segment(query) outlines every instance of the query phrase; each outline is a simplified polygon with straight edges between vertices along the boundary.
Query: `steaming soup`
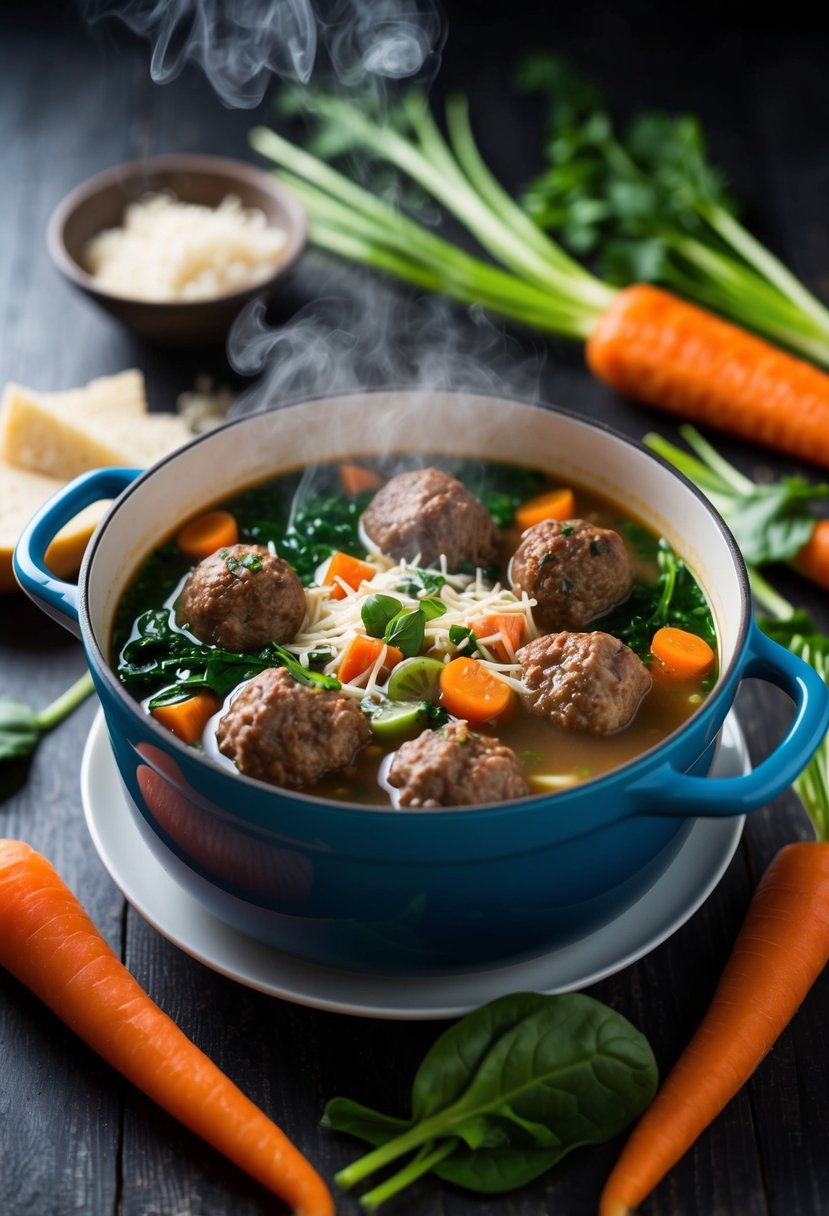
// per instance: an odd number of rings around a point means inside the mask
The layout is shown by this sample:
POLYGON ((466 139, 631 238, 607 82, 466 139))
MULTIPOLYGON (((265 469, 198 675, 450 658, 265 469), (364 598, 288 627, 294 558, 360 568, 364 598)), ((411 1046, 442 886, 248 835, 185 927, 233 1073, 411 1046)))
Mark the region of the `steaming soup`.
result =
POLYGON ((564 789, 625 763, 663 740, 699 707, 716 678, 716 639, 710 608, 691 570, 663 539, 619 505, 582 486, 562 486, 541 471, 494 462, 451 461, 435 458, 357 459, 286 473, 245 491, 178 529, 138 569, 118 605, 112 664, 125 686, 158 721, 220 763, 253 777, 329 798, 380 806, 424 807, 480 804, 564 789), (668 626, 697 659, 651 654, 654 635, 668 626))

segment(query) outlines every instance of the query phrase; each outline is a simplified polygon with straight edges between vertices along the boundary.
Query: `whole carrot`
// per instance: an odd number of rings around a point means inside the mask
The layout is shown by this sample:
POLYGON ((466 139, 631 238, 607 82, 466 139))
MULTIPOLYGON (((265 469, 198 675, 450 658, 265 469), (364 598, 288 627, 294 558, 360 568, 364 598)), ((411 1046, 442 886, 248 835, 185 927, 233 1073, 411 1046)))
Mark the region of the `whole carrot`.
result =
POLYGON ((829 466, 829 377, 812 365, 790 355, 743 330, 667 292, 645 285, 635 285, 620 292, 596 323, 585 348, 590 371, 620 392, 685 418, 776 449, 803 460, 829 466))
POLYGON ((330 1193, 313 1168, 285 1135, 200 1051, 150 998, 115 956, 72 893, 46 859, 23 841, 0 839, 0 963, 29 988, 101 1056, 172 1115, 285 1201, 298 1216, 331 1216, 334 1208, 330 1193))
POLYGON ((606 1183, 600 1202, 600 1216, 627 1216, 645 1198, 750 1077, 800 1005, 829 958, 829 843, 821 841, 787 845, 775 858, 760 881, 715 994, 699 1028, 632 1133, 606 1183))
POLYGON ((829 520, 823 519, 816 522, 814 529, 809 539, 797 554, 792 563, 798 571, 823 588, 829 591, 829 520))

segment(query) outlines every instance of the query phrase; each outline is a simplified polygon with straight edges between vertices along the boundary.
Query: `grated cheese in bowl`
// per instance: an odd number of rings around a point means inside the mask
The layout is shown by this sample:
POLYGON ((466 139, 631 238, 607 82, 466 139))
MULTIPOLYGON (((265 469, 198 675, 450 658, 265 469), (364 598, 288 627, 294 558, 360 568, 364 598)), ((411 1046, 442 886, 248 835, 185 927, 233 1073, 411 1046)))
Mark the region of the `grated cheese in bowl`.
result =
POLYGON ((241 291, 268 278, 280 263, 287 240, 285 230, 268 224, 266 215, 258 208, 244 208, 236 195, 228 194, 216 208, 182 201, 169 192, 150 194, 127 207, 120 227, 105 229, 86 244, 83 258, 98 288, 118 296, 162 302, 190 301, 212 298, 241 291))

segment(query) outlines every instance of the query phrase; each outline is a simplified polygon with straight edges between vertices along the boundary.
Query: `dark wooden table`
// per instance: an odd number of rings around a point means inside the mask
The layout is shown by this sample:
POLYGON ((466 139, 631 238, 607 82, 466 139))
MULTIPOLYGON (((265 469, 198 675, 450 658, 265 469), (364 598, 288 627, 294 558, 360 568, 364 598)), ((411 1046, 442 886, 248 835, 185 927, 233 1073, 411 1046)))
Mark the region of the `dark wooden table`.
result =
MULTIPOLYGON (((750 223, 813 288, 829 296, 829 107, 824 79, 829 40, 821 25, 743 26, 724 9, 698 9, 695 24, 681 27, 633 5, 625 17, 613 7, 589 3, 571 6, 511 5, 508 21, 480 6, 450 6, 449 35, 439 81, 469 90, 487 156, 502 178, 517 188, 538 164, 538 114, 510 85, 510 67, 521 52, 537 45, 561 50, 603 83, 620 112, 656 105, 702 114, 715 156, 749 204, 750 223)), ((250 158, 245 137, 255 118, 271 114, 225 109, 195 69, 163 88, 149 81, 147 46, 109 22, 87 30, 61 5, 4 9, 0 31, 0 374, 39 389, 56 391, 133 365, 144 369, 154 409, 169 409, 200 370, 234 382, 221 355, 188 355, 145 347, 65 286, 48 262, 43 234, 49 211, 65 191, 94 172, 138 154, 170 150, 205 151, 250 158)), ((242 987, 179 951, 126 905, 96 854, 83 819, 79 779, 81 756, 97 708, 91 700, 42 742, 23 788, 0 803, 0 833, 25 839, 51 858, 130 970, 164 1009, 305 1151, 327 1179, 359 1152, 359 1143, 319 1129, 324 1100, 341 1093, 403 1115, 413 1070, 444 1024, 359 1018, 307 1008, 242 987)), ((0 975, 0 1211, 9 1216, 180 1216, 244 1216, 280 1210, 277 1202, 123 1082, 17 982, 0 975)), ((829 1211, 829 985, 824 975, 752 1080, 641 1208, 649 1216, 818 1216, 829 1211)), ((649 1036, 663 1071, 676 1059, 707 1004, 759 875, 783 843, 810 835, 796 797, 786 794, 751 816, 728 873, 701 909, 659 949, 589 990, 624 1013, 649 1036)), ((390 1213, 521 1216, 590 1214, 621 1142, 575 1153, 550 1175, 514 1194, 484 1200, 425 1179, 390 1213)), ((637 438, 653 427, 672 435, 668 420, 617 398, 588 377, 579 350, 498 326, 490 349, 525 388, 536 373, 538 397, 610 422, 637 438)), ((17 595, 0 601, 0 690, 43 707, 83 671, 81 646, 17 595)), ((739 715, 753 757, 763 756, 779 734, 786 713, 770 690, 748 687, 739 695, 739 715)), ((794 466, 748 445, 722 442, 721 449, 747 471, 797 472, 794 466)), ((829 627, 826 601, 791 574, 775 572, 774 583, 829 627)), ((297 304, 318 288, 318 259, 309 257, 293 279, 297 304)), ((359 1210, 353 1197, 341 1197, 337 1208, 346 1216, 359 1210)), ((329 262, 322 281, 337 286, 339 269, 329 262)), ((462 310, 455 310, 459 334, 470 328, 462 310)))

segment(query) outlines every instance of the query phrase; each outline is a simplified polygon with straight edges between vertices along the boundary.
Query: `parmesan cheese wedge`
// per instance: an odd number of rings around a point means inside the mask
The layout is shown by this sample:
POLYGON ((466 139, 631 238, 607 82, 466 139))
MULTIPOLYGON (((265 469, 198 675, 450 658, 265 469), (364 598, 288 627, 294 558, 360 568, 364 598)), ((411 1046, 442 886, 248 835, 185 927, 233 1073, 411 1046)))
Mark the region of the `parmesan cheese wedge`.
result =
POLYGON ((128 372, 119 377, 111 377, 92 382, 83 389, 63 393, 41 394, 14 384, 7 385, 0 410, 0 457, 8 463, 29 471, 67 480, 93 468, 131 465, 145 467, 186 442, 192 436, 186 423, 174 414, 146 414, 143 379, 138 372, 128 372))
MULTIPOLYGON (((8 384, 0 404, 0 592, 18 590, 12 567, 12 553, 20 533, 36 511, 70 479, 93 468, 115 466, 146 467, 192 438, 192 431, 185 420, 176 414, 148 413, 142 372, 132 369, 116 375, 95 379, 82 388, 46 394, 15 384, 8 384)), ((88 506, 56 535, 45 556, 46 565, 57 577, 70 578, 78 571, 86 544, 109 503, 103 502, 88 506)))
MULTIPOLYGON (((39 508, 62 487, 64 481, 0 462, 0 593, 19 589, 13 573, 12 554, 20 533, 39 508)), ((58 577, 68 579, 77 573, 87 543, 110 502, 102 500, 85 508, 59 531, 47 549, 45 560, 48 569, 58 577)))

